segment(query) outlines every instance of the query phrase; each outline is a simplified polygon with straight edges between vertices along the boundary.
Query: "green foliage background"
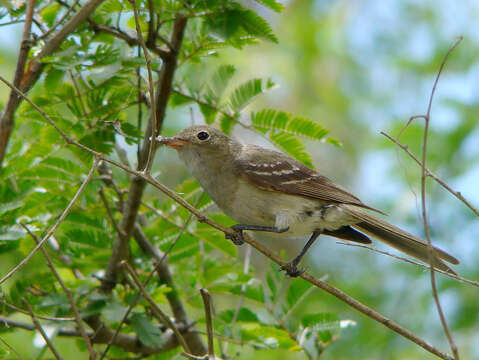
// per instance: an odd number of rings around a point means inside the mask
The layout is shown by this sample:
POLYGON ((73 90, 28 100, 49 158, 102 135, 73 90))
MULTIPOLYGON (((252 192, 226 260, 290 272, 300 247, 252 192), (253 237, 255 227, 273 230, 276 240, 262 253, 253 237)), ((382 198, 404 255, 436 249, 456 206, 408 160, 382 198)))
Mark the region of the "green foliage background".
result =
MULTIPOLYGON (((420 168, 378 132, 382 130, 395 136, 411 115, 424 114, 433 80, 443 56, 459 34, 466 38, 449 59, 433 107, 428 159, 429 168, 479 207, 479 143, 478 110, 479 38, 476 23, 479 7, 476 2, 418 1, 290 1, 284 4, 267 0, 241 3, 206 1, 191 2, 202 15, 189 20, 162 135, 169 136, 193 122, 214 124, 244 141, 279 148, 352 190, 366 203, 389 213, 388 220, 423 236, 419 214, 420 168)), ((243 275, 244 248, 238 249, 209 226, 192 221, 170 254, 170 267, 181 299, 185 302, 191 320, 204 330, 204 316, 198 289, 205 286, 212 294, 216 309, 215 332, 245 343, 229 345, 229 355, 241 359, 358 359, 433 359, 431 354, 299 279, 289 280, 263 257, 253 253, 251 269, 243 275)), ((135 166, 137 146, 149 117, 146 105, 138 122, 136 68, 146 80, 144 61, 135 48, 104 33, 95 33, 86 24, 49 59, 44 76, 28 95, 64 129, 86 146, 118 158, 115 145, 124 148, 131 165, 135 166)), ((34 245, 17 224, 22 220, 41 236, 69 202, 90 167, 91 157, 67 145, 34 109, 23 103, 17 111, 15 128, 1 175, 0 192, 0 272, 2 276, 25 256, 34 245)), ((338 245, 327 236, 313 248, 304 264, 314 276, 328 276, 328 281, 446 351, 448 347, 431 297, 429 274, 422 269, 365 250, 338 245)), ((113 209, 118 203, 117 193, 95 178, 55 236, 61 251, 50 253, 84 313, 99 313, 114 329, 135 292, 124 284, 118 285, 112 296, 104 297, 95 291, 109 258, 115 233, 97 193, 102 187, 113 209), (74 262, 68 266, 61 262, 58 254, 66 254, 74 262), (82 281, 73 276, 73 267, 86 275, 82 281)), ((468 278, 479 279, 478 220, 466 207, 431 181, 428 186, 429 219, 434 242, 462 260, 457 272, 468 278)), ((464 359, 479 359, 479 306, 477 288, 438 275, 438 286, 448 322, 464 359)), ((52 316, 72 316, 67 301, 38 253, 24 269, 1 287, 5 301, 22 307, 21 297, 26 297, 37 313, 52 316)), ((165 252, 190 214, 149 187, 139 212, 146 236, 165 252)), ((159 149, 152 174, 220 222, 230 225, 231 220, 218 213, 169 149, 159 149)), ((0 336, 27 358, 51 358, 47 349, 33 346, 34 333, 2 326, 0 336)), ((146 301, 141 301, 124 331, 137 335, 144 344, 160 341, 146 301)), ((102 4, 92 17, 95 22, 113 24, 119 11, 126 11, 120 25, 135 35, 130 3, 110 0, 102 4)), ((2 49, 0 73, 11 80, 23 24, 9 25, 11 39, 2 49)), ((56 336, 55 344, 67 359, 84 359, 87 355, 81 342, 56 336)), ((423 124, 417 119, 400 138, 419 155, 423 124)), ((136 268, 144 278, 154 265, 132 240, 132 252, 136 268)), ((180 1, 156 1, 161 19, 169 20, 185 5, 180 1)), ((264 240, 270 246, 290 259, 303 244, 264 240)), ((23 14, 24 7, 7 2, 1 7, 2 23, 23 14)), ((168 309, 165 285, 153 282, 148 289, 162 308, 168 309)), ((42 21, 50 26, 62 13, 54 2, 41 12, 42 21)), ((122 172, 113 168, 113 177, 118 187, 127 190, 130 179, 122 172)), ((29 322, 29 318, 3 307, 2 315, 29 322)), ((149 357, 156 360, 179 357, 178 350, 149 357)), ((114 347, 109 355, 134 358, 114 347)), ((2 107, 8 97, 7 87, 0 87, 2 107)), ((166 38, 172 29, 168 20, 161 29, 166 38)), ((161 61, 155 58, 151 65, 154 71, 161 69, 161 61)), ((147 16, 142 15, 142 30, 147 29, 147 16)), ((146 9, 146 2, 138 1, 139 9, 146 9)), ((146 81, 140 85, 147 97, 146 81)))

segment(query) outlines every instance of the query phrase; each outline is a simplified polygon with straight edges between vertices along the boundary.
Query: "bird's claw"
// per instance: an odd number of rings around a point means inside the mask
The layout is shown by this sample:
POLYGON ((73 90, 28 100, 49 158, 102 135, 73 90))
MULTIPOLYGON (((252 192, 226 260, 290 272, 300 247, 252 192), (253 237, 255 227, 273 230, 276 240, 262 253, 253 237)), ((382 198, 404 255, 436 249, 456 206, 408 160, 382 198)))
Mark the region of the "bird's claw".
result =
POLYGON ((305 271, 305 269, 299 269, 294 261, 291 261, 286 264, 281 266, 279 270, 280 271, 285 271, 288 276, 293 277, 297 277, 304 273, 305 271))
POLYGON ((239 246, 244 244, 243 233, 244 232, 240 229, 235 228, 235 226, 232 227, 232 228, 235 232, 235 234, 227 234, 226 233, 225 238, 231 240, 234 244, 239 246))

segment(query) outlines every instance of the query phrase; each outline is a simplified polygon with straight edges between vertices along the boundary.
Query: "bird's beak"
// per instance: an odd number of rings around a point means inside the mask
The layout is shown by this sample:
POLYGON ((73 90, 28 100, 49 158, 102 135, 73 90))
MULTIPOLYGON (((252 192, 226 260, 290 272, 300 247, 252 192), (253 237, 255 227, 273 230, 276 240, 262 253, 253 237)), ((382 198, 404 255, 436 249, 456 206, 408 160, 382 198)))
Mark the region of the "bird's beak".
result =
POLYGON ((175 137, 170 137, 166 138, 157 138, 158 143, 165 145, 166 145, 175 149, 179 149, 188 144, 188 141, 175 137))

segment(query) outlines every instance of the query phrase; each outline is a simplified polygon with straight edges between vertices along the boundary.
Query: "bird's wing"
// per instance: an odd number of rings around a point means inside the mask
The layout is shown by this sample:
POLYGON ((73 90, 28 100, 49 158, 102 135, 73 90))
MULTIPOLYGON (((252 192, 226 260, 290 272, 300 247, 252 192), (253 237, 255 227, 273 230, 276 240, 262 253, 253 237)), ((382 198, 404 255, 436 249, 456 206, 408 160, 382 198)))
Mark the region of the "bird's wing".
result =
POLYGON ((269 191, 276 191, 288 194, 301 196, 331 203, 341 203, 354 205, 380 212, 380 211, 365 205, 361 200, 330 180, 288 156, 282 153, 247 144, 243 149, 235 161, 235 169, 242 178, 260 188, 269 191))

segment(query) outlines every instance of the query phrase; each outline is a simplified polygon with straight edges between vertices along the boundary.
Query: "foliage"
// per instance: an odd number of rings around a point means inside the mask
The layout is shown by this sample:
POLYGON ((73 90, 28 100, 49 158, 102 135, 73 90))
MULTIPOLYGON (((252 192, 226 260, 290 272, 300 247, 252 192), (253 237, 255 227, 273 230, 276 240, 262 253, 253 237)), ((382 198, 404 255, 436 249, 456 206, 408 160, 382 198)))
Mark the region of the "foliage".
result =
MULTIPOLYGON (((158 53, 169 51, 177 15, 188 17, 161 134, 168 136, 192 122, 206 122, 228 133, 267 142, 312 167, 313 162, 329 176, 350 187, 359 186, 362 200, 389 213, 391 221, 405 224, 421 235, 413 193, 419 182, 419 169, 376 132, 382 129, 395 136, 410 116, 423 112, 436 70, 453 37, 460 33, 475 35, 458 16, 448 5, 393 1, 387 11, 380 3, 363 5, 340 2, 259 0, 247 2, 200 0, 189 1, 137 0, 140 26, 150 54, 155 91, 166 61, 158 53), (151 27, 159 34, 151 40, 151 27)), ((426 358, 422 350, 375 323, 369 322, 303 281, 287 279, 276 267, 253 253, 252 266, 244 268, 245 251, 206 224, 189 220, 190 213, 148 186, 140 205, 137 223, 156 249, 168 253, 167 267, 173 279, 169 284, 155 275, 145 289, 160 307, 174 319, 173 298, 178 299, 185 309, 190 323, 177 326, 198 330, 205 341, 205 316, 198 290, 206 287, 213 297, 216 353, 228 343, 228 356, 243 359, 365 358, 379 359, 426 358)), ((145 59, 141 48, 128 40, 137 38, 132 3, 125 0, 106 0, 50 55, 42 59, 43 73, 28 94, 65 132, 83 144, 135 168, 151 110, 145 59)), ((0 271, 2 276, 29 254, 35 243, 19 224, 24 224, 39 237, 44 236, 67 206, 92 165, 93 157, 67 144, 36 110, 24 102, 15 110, 15 126, 0 173, 0 271)), ((122 281, 109 296, 99 290, 121 224, 125 202, 134 179, 114 166, 99 170, 45 248, 72 294, 83 318, 97 316, 114 332, 139 291, 129 281, 122 281), (107 200, 108 211, 100 199, 100 189, 107 200)), ((392 319, 437 343, 442 335, 431 298, 426 272, 356 249, 348 251, 326 240, 312 250, 320 269, 310 266, 311 273, 330 273, 334 282, 361 301, 390 315, 392 319)), ((444 73, 433 108, 427 166, 460 190, 469 185, 469 194, 477 187, 477 104, 473 85, 468 86, 465 78, 477 68, 477 42, 465 39, 464 46, 456 50, 444 73)), ((24 268, 1 286, 2 301, 25 310, 24 298, 39 316, 72 318, 71 304, 38 252, 24 268)), ((432 239, 461 259, 465 276, 478 279, 475 218, 439 189, 430 185, 432 239)), ((458 334, 465 359, 477 354, 477 334, 473 330, 479 320, 477 290, 439 276, 438 286, 454 336, 458 334)), ((234 222, 216 210, 210 198, 185 173, 170 151, 158 150, 151 175, 173 188, 186 200, 224 226, 234 222)), ((149 302, 141 296, 119 333, 136 337, 137 344, 162 347, 169 330, 155 317, 149 302)), ((1 325, 0 335, 26 358, 52 358, 45 345, 33 345, 39 334, 1 325)), ((42 324, 53 331, 53 343, 67 359, 85 359, 88 355, 84 340, 61 337, 61 329, 75 329, 74 322, 41 320, 42 324)), ((54 25, 66 12, 65 2, 36 1, 35 36, 54 25)), ((151 355, 130 352, 114 344, 106 358, 180 359, 181 347, 175 346, 151 355)), ((131 238, 131 262, 143 282, 155 267, 155 260, 131 238)), ((20 32, 26 12, 26 2, 1 2, 0 23, 20 21, 20 32)), ((401 141, 419 155, 423 124, 418 119, 402 134, 401 141)), ((1 316, 29 323, 30 318, 3 304, 1 316)), ((52 36, 37 41, 28 55, 31 62, 52 36)), ((11 66, 9 80, 15 68, 8 50, 2 57, 0 65, 11 66)), ((58 25, 57 30, 78 12, 83 1, 58 25)), ((0 355, 16 356, 1 344, 0 355)), ((107 346, 101 343, 94 348, 101 353, 107 346)), ((297 251, 288 243, 288 257, 297 251)), ((4 93, 1 106, 5 108, 7 101, 4 93)))

